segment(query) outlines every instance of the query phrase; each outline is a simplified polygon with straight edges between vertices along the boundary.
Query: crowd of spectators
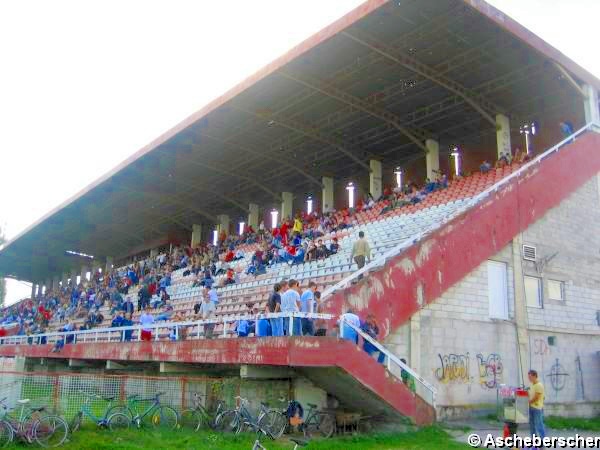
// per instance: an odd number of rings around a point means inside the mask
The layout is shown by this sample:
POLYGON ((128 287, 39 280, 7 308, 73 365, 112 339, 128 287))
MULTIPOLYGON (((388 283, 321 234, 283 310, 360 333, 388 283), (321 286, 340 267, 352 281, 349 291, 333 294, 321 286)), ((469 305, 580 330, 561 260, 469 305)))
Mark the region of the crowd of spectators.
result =
MULTIPOLYGON (((40 293, 36 297, 22 301, 0 311, 0 328, 9 324, 17 327, 17 335, 35 335, 50 331, 63 331, 88 330, 106 324, 102 311, 108 310, 110 325, 116 327, 137 325, 148 310, 154 321, 179 321, 210 317, 215 311, 218 300, 216 288, 240 282, 242 274, 258 276, 265 273, 268 267, 278 263, 295 264, 324 259, 339 252, 337 233, 352 227, 358 223, 357 214, 378 207, 382 214, 401 206, 419 203, 430 193, 448 186, 447 176, 440 174, 436 180, 426 180, 422 188, 411 182, 397 189, 386 188, 380 199, 375 199, 369 194, 363 199, 359 199, 355 207, 321 213, 299 213, 293 218, 286 218, 278 227, 268 230, 262 221, 256 230, 247 224, 241 235, 219 234, 217 245, 202 243, 194 248, 187 246, 172 246, 170 250, 153 257, 141 259, 123 267, 105 272, 97 271, 88 280, 40 293), (176 312, 170 299, 167 288, 171 285, 171 273, 181 269, 184 277, 193 277, 193 287, 203 287, 202 294, 192 311, 176 312), (244 249, 252 248, 252 257, 247 258, 244 249), (129 292, 134 286, 138 288, 136 298, 129 292), (135 311, 144 312, 134 323, 135 311), (235 263, 241 260, 248 260, 247 264, 235 263)), ((268 321, 268 326, 260 327, 259 335, 283 335, 289 324, 268 321)), ((273 309, 291 308, 292 302, 289 298, 300 288, 287 284, 280 284, 281 296, 287 299, 283 307, 269 303, 273 309)), ((255 323, 249 324, 242 322, 235 328, 240 336, 249 333, 255 323)), ((293 324, 294 330, 311 331, 312 322, 293 324)), ((364 258, 353 250, 353 258, 363 264, 364 258)), ((248 312, 254 312, 251 305, 248 312)))

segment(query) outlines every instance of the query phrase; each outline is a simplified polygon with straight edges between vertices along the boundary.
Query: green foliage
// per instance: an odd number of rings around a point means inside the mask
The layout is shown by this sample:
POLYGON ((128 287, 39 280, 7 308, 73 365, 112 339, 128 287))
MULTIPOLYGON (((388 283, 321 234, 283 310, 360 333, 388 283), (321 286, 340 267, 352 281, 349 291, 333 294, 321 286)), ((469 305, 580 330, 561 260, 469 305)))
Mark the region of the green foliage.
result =
POLYGON ((591 419, 581 418, 571 418, 552 416, 545 417, 545 425, 550 428, 558 430, 569 430, 573 429, 585 431, 600 431, 600 417, 590 418, 591 419))
MULTIPOLYGON (((88 425, 81 431, 74 434, 64 448, 71 450, 128 450, 147 449, 160 450, 164 449, 193 450, 203 449, 210 450, 248 450, 252 447, 255 437, 254 433, 236 436, 218 434, 213 432, 165 431, 150 429, 137 430, 131 429, 120 434, 98 429, 88 425)), ((305 448, 320 450, 397 450, 446 449, 450 450, 468 448, 467 446, 456 442, 444 431, 438 427, 427 427, 411 433, 385 433, 342 437, 325 440, 314 440, 305 448)), ((275 442, 269 440, 261 441, 268 450, 292 450, 293 444, 285 437, 275 442)), ((26 448, 19 443, 15 448, 26 448)))

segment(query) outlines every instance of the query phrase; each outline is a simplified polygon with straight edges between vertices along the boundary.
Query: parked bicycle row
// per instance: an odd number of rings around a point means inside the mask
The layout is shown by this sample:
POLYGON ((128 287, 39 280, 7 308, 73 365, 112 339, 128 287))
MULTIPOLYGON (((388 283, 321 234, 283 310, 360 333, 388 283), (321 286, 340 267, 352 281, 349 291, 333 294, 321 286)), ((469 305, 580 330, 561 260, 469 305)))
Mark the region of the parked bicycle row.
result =
MULTIPOLYGON (((114 432, 130 428, 159 427, 172 430, 183 429, 194 431, 209 429, 224 433, 257 432, 257 444, 261 434, 276 440, 288 431, 298 431, 308 438, 315 436, 329 438, 334 434, 336 426, 334 413, 320 411, 315 404, 307 404, 308 409, 305 415, 301 404, 294 400, 289 401, 286 407, 279 409, 270 407, 262 402, 256 415, 251 412, 248 400, 239 396, 235 397, 237 407, 228 409, 223 401, 217 401, 211 409, 202 403, 203 396, 194 392, 191 407, 180 412, 160 401, 165 392, 160 392, 150 397, 128 396, 123 403, 114 396, 102 396, 79 390, 78 394, 85 399, 70 421, 45 406, 34 406, 32 401, 28 399, 17 400, 13 408, 9 408, 7 398, 0 400, 0 404, 3 414, 0 418, 0 448, 6 447, 16 439, 48 448, 60 446, 67 442, 70 434, 79 431, 85 420, 101 428, 114 432)), ((305 445, 306 441, 294 439, 296 446, 305 445)))

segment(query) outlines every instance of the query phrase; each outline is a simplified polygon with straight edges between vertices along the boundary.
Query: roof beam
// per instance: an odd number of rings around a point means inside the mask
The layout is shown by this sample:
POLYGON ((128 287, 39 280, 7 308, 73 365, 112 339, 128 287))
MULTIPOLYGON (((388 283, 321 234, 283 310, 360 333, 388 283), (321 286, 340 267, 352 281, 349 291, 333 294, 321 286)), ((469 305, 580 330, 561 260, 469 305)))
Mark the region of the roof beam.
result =
POLYGON ((560 73, 583 99, 587 99, 587 95, 583 89, 576 80, 572 77, 570 73, 557 62, 556 61, 552 61, 554 65, 560 73))
POLYGON ((424 77, 461 97, 478 112, 489 122, 496 127, 495 117, 491 114, 501 113, 505 109, 494 104, 479 96, 457 82, 441 74, 435 69, 402 52, 395 50, 372 38, 360 38, 344 30, 341 34, 394 62, 424 77))
POLYGON ((270 160, 275 161, 279 164, 283 164, 288 167, 301 174, 308 179, 308 180, 321 187, 323 186, 320 180, 312 175, 293 164, 289 163, 286 161, 282 161, 265 153, 237 142, 229 141, 224 141, 223 139, 210 135, 206 134, 206 131, 199 134, 203 137, 219 142, 223 144, 232 146, 251 154, 270 160))
POLYGON ((354 154, 343 141, 335 136, 321 132, 315 127, 304 124, 299 121, 289 118, 284 118, 266 111, 254 112, 234 106, 234 108, 246 113, 263 119, 272 121, 275 124, 303 135, 330 146, 336 149, 370 172, 371 170, 370 166, 354 154))
POLYGON ((401 133, 407 137, 418 147, 425 152, 428 152, 424 142, 429 136, 429 133, 424 130, 416 129, 410 129, 402 124, 399 117, 390 112, 370 104, 361 99, 323 82, 315 79, 311 77, 295 75, 281 70, 278 73, 285 78, 289 79, 348 105, 353 107, 392 125, 401 133))

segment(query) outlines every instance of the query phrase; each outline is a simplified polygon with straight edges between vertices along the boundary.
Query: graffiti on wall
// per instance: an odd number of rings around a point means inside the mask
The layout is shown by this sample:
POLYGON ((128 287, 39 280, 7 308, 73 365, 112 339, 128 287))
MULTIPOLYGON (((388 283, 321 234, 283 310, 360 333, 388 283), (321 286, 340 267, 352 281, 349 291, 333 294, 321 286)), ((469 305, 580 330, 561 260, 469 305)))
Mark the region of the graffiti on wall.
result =
POLYGON ((470 382, 469 357, 469 353, 464 354, 448 354, 444 355, 438 354, 440 366, 435 371, 436 378, 442 383, 449 383, 464 384, 470 382))
POLYGON ((563 390, 566 384, 567 378, 569 375, 561 364, 557 357, 549 372, 546 376, 549 380, 550 385, 555 394, 563 390))
POLYGON ((480 385, 485 388, 492 389, 496 389, 502 381, 503 367, 501 356, 496 353, 491 353, 486 357, 480 353, 476 355, 478 363, 480 385))
POLYGON ((536 338, 534 341, 534 354, 536 355, 545 356, 550 354, 550 349, 546 341, 546 339, 542 339, 536 338))

